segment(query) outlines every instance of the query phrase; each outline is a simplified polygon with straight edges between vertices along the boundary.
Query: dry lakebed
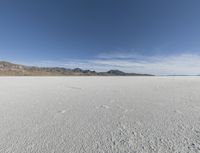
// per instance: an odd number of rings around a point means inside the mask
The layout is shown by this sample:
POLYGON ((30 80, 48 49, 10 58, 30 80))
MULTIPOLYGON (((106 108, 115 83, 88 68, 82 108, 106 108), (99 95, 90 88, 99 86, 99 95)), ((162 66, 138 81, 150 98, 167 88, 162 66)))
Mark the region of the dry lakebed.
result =
POLYGON ((173 77, 168 77, 0 77, 0 153, 195 153, 200 152, 200 77, 173 77))

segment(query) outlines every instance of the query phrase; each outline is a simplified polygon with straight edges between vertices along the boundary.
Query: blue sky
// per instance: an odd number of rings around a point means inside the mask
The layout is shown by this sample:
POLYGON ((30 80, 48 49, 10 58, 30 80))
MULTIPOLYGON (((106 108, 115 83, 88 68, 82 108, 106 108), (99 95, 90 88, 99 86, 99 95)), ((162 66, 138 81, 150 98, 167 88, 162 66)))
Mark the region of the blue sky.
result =
POLYGON ((200 0, 0 0, 0 60, 6 60, 23 64, 43 66, 59 66, 73 68, 78 67, 86 69, 91 69, 99 71, 105 71, 111 69, 119 69, 128 72, 148 73, 159 74, 200 74, 200 5, 200 0))

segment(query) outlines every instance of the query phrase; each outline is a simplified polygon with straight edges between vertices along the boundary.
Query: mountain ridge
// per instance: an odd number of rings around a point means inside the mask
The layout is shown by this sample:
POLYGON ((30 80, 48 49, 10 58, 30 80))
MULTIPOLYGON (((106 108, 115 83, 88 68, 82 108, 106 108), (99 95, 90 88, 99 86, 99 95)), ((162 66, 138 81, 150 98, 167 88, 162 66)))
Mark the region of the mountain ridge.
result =
POLYGON ((71 68, 55 67, 46 67, 28 66, 19 64, 15 64, 10 62, 4 61, 0 61, 0 76, 154 76, 150 74, 128 73, 126 73, 119 70, 110 70, 106 72, 98 72, 90 70, 84 70, 79 68, 69 69, 71 68))

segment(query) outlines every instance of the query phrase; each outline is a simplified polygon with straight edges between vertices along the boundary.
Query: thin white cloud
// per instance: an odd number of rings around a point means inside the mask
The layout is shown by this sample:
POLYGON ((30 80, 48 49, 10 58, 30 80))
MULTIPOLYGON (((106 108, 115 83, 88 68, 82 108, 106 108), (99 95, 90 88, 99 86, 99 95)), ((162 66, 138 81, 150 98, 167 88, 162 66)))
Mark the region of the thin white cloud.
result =
POLYGON ((135 59, 135 60, 143 58, 144 57, 140 55, 142 54, 137 54, 139 53, 135 51, 125 52, 127 51, 121 52, 123 51, 117 51, 119 52, 114 52, 102 53, 97 56, 98 59, 135 59))

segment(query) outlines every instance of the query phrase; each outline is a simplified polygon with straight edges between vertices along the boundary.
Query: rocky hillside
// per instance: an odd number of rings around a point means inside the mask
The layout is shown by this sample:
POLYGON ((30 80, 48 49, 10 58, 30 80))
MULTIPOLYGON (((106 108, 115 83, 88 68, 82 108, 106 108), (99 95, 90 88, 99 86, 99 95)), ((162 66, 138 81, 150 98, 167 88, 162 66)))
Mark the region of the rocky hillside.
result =
POLYGON ((3 76, 152 76, 148 74, 126 73, 118 70, 111 70, 107 72, 99 72, 88 70, 83 70, 79 68, 71 69, 64 68, 58 67, 42 67, 28 66, 10 63, 11 62, 1 61, 0 62, 0 75, 3 76))

